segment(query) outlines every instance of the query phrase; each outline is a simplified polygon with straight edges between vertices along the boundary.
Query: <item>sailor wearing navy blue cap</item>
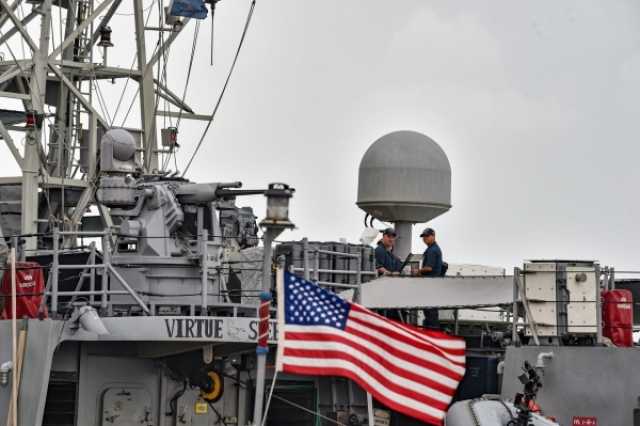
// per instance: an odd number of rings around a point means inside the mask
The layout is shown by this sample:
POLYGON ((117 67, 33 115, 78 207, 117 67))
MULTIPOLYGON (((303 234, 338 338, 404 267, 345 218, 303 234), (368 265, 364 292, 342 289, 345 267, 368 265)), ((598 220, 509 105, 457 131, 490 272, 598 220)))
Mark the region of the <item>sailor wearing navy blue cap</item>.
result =
POLYGON ((382 237, 375 250, 376 269, 379 275, 388 275, 394 273, 399 273, 402 266, 402 262, 393 252, 394 244, 395 246, 396 233, 393 228, 387 228, 382 231, 382 237))
POLYGON ((425 228, 420 236, 427 247, 423 255, 422 266, 418 271, 418 275, 430 277, 439 277, 444 275, 443 256, 440 248, 436 241, 435 231, 431 228, 425 228))
MULTIPOLYGON (((427 248, 424 253, 421 268, 417 271, 417 275, 428 277, 440 277, 445 275, 447 269, 447 265, 443 260, 442 252, 435 239, 435 231, 431 228, 426 228, 420 235, 427 248)), ((423 309, 424 317, 423 326, 432 329, 440 329, 438 309, 432 308, 430 309, 423 309)))

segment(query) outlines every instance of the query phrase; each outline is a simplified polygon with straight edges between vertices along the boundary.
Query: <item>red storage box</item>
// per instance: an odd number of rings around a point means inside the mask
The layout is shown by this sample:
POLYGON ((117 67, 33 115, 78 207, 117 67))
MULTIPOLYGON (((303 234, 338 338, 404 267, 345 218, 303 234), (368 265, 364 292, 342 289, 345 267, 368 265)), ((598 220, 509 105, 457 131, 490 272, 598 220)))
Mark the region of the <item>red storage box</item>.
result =
MULTIPOLYGON (((39 318, 39 309, 44 293, 45 288, 42 268, 37 262, 16 262, 16 316, 18 319, 25 318, 39 318)), ((0 318, 5 319, 12 319, 11 293, 11 274, 10 265, 7 264, 0 286, 0 293, 4 301, 3 308, 0 318)), ((46 309, 44 314, 46 317, 46 309)))
POLYGON ((614 345, 621 347, 631 347, 634 345, 633 338, 633 299, 632 294, 629 290, 617 289, 618 290, 604 291, 602 295, 603 304, 602 309, 603 313, 602 317, 603 323, 603 335, 611 340, 614 345))

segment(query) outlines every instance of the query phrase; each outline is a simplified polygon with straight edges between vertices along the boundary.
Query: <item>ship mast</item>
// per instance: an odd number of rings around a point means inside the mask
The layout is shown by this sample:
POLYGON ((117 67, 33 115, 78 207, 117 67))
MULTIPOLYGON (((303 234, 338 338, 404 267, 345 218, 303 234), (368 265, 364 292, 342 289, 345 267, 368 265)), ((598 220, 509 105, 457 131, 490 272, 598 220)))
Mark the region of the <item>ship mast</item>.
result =
MULTIPOLYGON (((111 66, 107 61, 107 49, 111 46, 109 22, 123 5, 122 0, 32 0, 28 2, 21 0, 0 0, 0 49, 8 52, 0 63, 0 96, 3 107, 22 103, 21 107, 0 110, 0 136, 8 148, 21 172, 20 176, 0 178, 0 194, 11 203, 22 206, 9 221, 15 221, 4 231, 5 235, 23 235, 26 249, 46 248, 46 239, 42 238, 55 227, 67 230, 76 230, 83 226, 83 217, 89 206, 97 204, 103 226, 110 226, 112 222, 107 209, 95 201, 95 186, 99 172, 99 142, 101 133, 115 126, 113 122, 96 108, 104 101, 96 81, 126 79, 130 89, 137 88, 140 124, 131 130, 137 137, 140 163, 145 174, 156 174, 162 171, 158 155, 172 153, 173 146, 159 147, 156 119, 160 116, 190 119, 208 119, 207 115, 197 115, 158 78, 154 78, 154 69, 159 70, 168 50, 187 25, 189 19, 165 18, 165 10, 154 10, 158 20, 158 27, 146 27, 151 10, 147 13, 141 0, 133 0, 133 14, 129 18, 135 39, 135 67, 111 66), (159 38, 155 51, 150 56, 146 50, 147 32, 159 38), (18 42, 27 46, 24 57, 16 57, 18 42), (173 108, 158 111, 160 98, 173 108), (60 36, 57 45, 52 40, 51 34, 60 36), (103 50, 100 62, 96 53, 103 50), (24 149, 19 146, 19 140, 24 140, 24 149), (29 10, 19 16, 18 11, 29 10)), ((162 8, 162 3, 157 1, 146 8, 162 8)), ((73 245, 73 240, 68 240, 66 246, 73 245)))

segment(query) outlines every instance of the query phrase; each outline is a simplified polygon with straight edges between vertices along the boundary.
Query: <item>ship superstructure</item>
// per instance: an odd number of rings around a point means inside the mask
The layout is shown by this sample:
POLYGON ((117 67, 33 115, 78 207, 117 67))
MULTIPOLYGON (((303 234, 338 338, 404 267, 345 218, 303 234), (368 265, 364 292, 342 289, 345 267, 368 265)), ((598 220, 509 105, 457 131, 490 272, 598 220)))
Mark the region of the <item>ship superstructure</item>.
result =
MULTIPOLYGON (((20 272, 38 264, 46 284, 36 292, 20 294, 21 301, 38 304, 37 313, 26 319, 0 321, 0 356, 2 360, 1 418, 23 425, 80 424, 248 424, 254 396, 260 291, 270 288, 272 240, 293 225, 288 218, 288 202, 295 190, 279 182, 253 190, 243 189, 241 181, 194 183, 168 168, 178 146, 178 124, 196 120, 211 124, 215 114, 196 114, 183 93, 165 78, 170 48, 186 27, 192 27, 209 12, 213 15, 217 1, 192 5, 181 2, 145 4, 141 1, 45 0, 32 2, 1 2, 0 25, 4 25, 1 41, 8 51, 0 63, 0 95, 5 109, 0 110, 0 135, 22 174, 0 179, 0 226, 4 235, 3 261, 13 253, 9 263, 20 272), (131 106, 138 125, 117 126, 105 107, 99 82, 124 81, 136 91, 131 106), (135 55, 132 67, 111 63, 111 19, 128 15, 135 55), (238 202, 247 195, 266 195, 267 211, 258 224, 253 209, 238 202), (27 45, 23 57, 17 56, 19 44, 27 45), (166 117, 178 119, 166 127, 166 117)), ((9 294, 3 294, 5 312, 11 313, 9 294)), ((245 35, 256 3, 251 3, 245 26, 245 35)), ((265 378, 264 356, 259 369, 265 378)), ((270 341, 276 339, 274 325, 270 341)))
POLYGON ((178 146, 179 122, 197 121, 207 123, 200 139, 179 142, 197 150, 204 141, 231 76, 253 14, 255 0, 251 2, 239 44, 222 91, 210 115, 194 111, 183 92, 165 77, 171 47, 186 28, 215 11, 218 1, 175 0, 171 3, 111 0, 0 0, 0 40, 8 52, 0 62, 0 136, 19 169, 21 175, 0 178, 0 254, 4 263, 2 300, 6 319, 0 320, 0 421, 23 426, 322 425, 410 425, 412 421, 377 404, 349 380, 333 377, 274 376, 274 352, 278 331, 272 299, 274 270, 286 269, 367 307, 419 326, 425 309, 439 310, 442 328, 467 339, 467 373, 456 399, 469 400, 488 393, 502 396, 482 399, 484 416, 468 419, 477 401, 460 403, 447 424, 503 425, 515 420, 553 424, 526 405, 534 394, 507 404, 523 387, 517 380, 523 365, 528 365, 523 385, 535 388, 544 409, 564 424, 600 419, 601 424, 627 424, 637 418, 637 378, 620 372, 620 364, 631 370, 639 355, 634 347, 618 347, 633 325, 615 316, 634 303, 615 294, 615 272, 591 260, 532 260, 510 273, 498 268, 451 265, 447 277, 427 279, 409 276, 421 259, 410 256, 413 224, 429 221, 451 209, 451 166, 445 152, 433 139, 413 131, 392 132, 373 143, 361 162, 357 205, 365 211, 365 231, 358 245, 342 241, 281 241, 279 235, 294 226, 289 217, 289 202, 295 191, 289 184, 266 181, 262 188, 245 189, 240 181, 194 182, 170 166, 178 146), (405 270, 397 276, 377 276, 371 243, 379 225, 393 223, 399 235, 397 255, 408 260, 405 270), (107 112, 98 81, 129 81, 134 90, 135 125, 117 126, 107 112), (111 19, 131 7, 130 24, 135 59, 132 66, 111 64, 111 19), (243 197, 266 196, 267 209, 259 218, 243 197), (613 377, 603 391, 594 392, 587 382, 596 365, 600 384, 613 377), (11 310, 13 299, 20 300, 20 319, 11 310), (24 56, 17 56, 16 42, 25 45, 24 56), (263 419, 263 403, 270 403, 267 417, 263 419), (264 394, 275 389, 272 400, 264 394))

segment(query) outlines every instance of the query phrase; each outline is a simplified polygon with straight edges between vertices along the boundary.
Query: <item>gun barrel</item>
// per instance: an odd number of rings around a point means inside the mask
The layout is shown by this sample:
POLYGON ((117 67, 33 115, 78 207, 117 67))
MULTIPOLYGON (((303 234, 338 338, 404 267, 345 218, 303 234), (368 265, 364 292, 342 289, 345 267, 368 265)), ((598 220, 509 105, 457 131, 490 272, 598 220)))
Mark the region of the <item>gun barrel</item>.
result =
POLYGON ((242 182, 228 182, 226 183, 188 183, 180 186, 176 191, 176 195, 180 202, 184 204, 199 205, 207 204, 218 199, 240 196, 255 195, 260 195, 265 193, 267 189, 253 189, 249 190, 231 189, 227 188, 242 188, 242 182))
POLYGON ((219 197, 223 198, 241 196, 256 195, 260 195, 264 194, 268 190, 263 189, 239 190, 220 189, 216 192, 219 197))

